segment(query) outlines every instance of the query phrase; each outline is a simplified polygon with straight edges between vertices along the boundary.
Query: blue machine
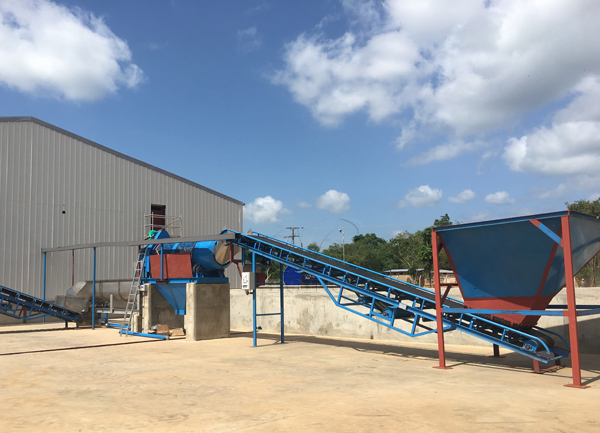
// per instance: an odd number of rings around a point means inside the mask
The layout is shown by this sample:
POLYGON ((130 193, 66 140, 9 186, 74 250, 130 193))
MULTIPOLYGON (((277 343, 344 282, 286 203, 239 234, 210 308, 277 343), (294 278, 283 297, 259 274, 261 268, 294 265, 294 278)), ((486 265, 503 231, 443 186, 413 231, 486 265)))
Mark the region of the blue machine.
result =
MULTIPOLYGON (((178 315, 185 315, 186 283, 215 284, 229 283, 228 279, 224 274, 224 269, 229 263, 230 255, 230 245, 221 241, 202 241, 200 242, 184 242, 165 244, 147 245, 145 252, 145 257, 141 284, 153 284, 169 302, 178 315)), ((161 230, 154 235, 153 239, 167 239, 171 237, 166 230, 161 230)))

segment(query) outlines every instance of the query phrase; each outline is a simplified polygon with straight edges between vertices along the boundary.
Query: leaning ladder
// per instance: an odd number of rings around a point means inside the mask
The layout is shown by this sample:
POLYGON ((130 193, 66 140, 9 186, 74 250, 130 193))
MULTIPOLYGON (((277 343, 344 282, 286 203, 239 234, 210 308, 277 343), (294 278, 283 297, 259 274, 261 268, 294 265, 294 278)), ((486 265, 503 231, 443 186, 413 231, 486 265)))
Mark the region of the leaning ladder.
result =
POLYGON ((127 335, 131 328, 131 323, 134 309, 137 302, 143 272, 143 268, 147 253, 148 246, 139 252, 138 259, 135 265, 133 278, 129 293, 121 328, 120 335, 127 335))

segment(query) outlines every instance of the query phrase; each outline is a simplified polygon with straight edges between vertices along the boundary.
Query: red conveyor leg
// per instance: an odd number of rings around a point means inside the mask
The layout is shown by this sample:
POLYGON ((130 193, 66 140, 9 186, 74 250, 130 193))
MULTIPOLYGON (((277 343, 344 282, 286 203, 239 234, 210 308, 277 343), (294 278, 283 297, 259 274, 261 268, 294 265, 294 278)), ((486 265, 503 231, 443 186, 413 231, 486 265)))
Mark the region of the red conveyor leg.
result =
POLYGON ((505 358, 505 356, 501 355, 500 354, 499 346, 497 344, 493 344, 493 355, 489 356, 495 358, 505 358))

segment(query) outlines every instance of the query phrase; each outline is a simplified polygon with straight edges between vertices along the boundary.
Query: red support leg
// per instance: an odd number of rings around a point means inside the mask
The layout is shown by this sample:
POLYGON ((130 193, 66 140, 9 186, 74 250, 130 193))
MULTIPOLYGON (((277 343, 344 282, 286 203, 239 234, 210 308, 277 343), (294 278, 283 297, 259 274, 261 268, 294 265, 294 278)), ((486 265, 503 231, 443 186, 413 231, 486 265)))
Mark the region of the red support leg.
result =
MULTIPOLYGON (((563 367, 560 362, 560 360, 556 360, 554 366, 543 368, 541 368, 539 361, 535 360, 533 360, 533 372, 537 374, 541 374, 558 371, 559 370, 563 368, 563 367)), ((587 387, 583 387, 581 388, 585 388, 587 387)))
POLYGON ((441 291, 441 286, 439 270, 439 260, 438 256, 439 252, 439 245, 436 231, 432 231, 432 248, 433 260, 434 276, 435 294, 436 316, 438 343, 439 361, 439 366, 433 367, 440 369, 450 369, 446 367, 445 360, 444 333, 443 331, 442 308, 443 310, 441 291))
POLYGON ((500 355, 500 352, 499 347, 497 344, 493 344, 493 355, 489 357, 498 358, 505 358, 505 356, 500 355))
POLYGON ((579 350, 576 301, 574 285, 573 264, 571 244, 571 237, 569 219, 569 214, 561 217, 561 224, 563 236, 562 241, 564 256, 565 273, 567 294, 568 312, 569 333, 571 349, 571 358, 573 383, 564 386, 579 388, 588 388, 588 386, 583 386, 581 382, 581 374, 579 350))

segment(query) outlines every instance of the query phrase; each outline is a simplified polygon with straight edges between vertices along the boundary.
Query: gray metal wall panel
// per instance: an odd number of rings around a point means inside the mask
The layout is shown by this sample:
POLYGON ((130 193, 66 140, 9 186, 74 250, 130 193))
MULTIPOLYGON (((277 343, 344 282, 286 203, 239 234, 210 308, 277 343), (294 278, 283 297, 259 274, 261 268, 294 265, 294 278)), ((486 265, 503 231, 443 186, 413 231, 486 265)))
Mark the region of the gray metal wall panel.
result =
MULTIPOLYGON (((87 243, 139 239, 143 237, 143 215, 149 213, 151 204, 164 204, 169 215, 182 215, 185 235, 202 235, 219 233, 223 228, 242 229, 241 220, 242 204, 219 196, 151 168, 131 161, 35 122, 22 122, 0 121, 0 271, 0 284, 42 297, 42 259, 41 248, 87 243)), ((65 293, 72 281, 92 279, 92 251, 78 250, 73 255, 69 252, 47 254, 47 299, 54 299, 56 295, 65 293)), ((130 279, 136 254, 133 248, 102 248, 97 251, 97 279, 130 279)), ((232 286, 239 286, 238 274, 229 270, 228 275, 233 279, 232 286)))

